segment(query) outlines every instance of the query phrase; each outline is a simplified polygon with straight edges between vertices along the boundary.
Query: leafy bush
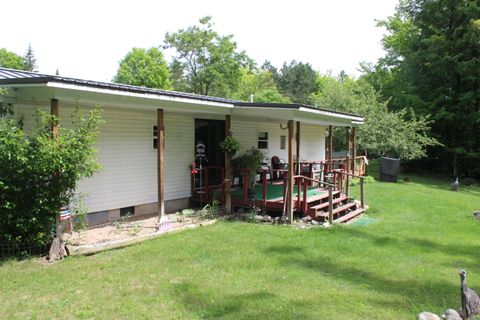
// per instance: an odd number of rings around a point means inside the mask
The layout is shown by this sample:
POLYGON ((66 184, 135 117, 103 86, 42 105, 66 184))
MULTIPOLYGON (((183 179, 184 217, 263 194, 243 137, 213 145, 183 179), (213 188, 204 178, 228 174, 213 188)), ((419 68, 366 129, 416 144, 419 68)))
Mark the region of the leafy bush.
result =
POLYGON ((101 112, 98 108, 86 114, 77 109, 72 115, 72 128, 68 129, 60 126, 57 140, 52 138, 51 125, 59 120, 43 112, 37 111, 38 120, 36 128, 28 135, 15 120, 0 117, 0 242, 14 246, 27 242, 33 243, 40 246, 50 242, 52 238, 52 231, 59 208, 69 205, 74 197, 74 193, 77 183, 81 178, 90 176, 100 167, 95 158, 95 151, 92 147, 98 135, 98 127, 101 122, 101 112))
MULTIPOLYGON (((372 176, 366 176, 364 180, 364 182, 365 184, 372 183, 376 182, 375 178, 372 176)), ((350 180, 350 186, 355 186, 360 184, 360 179, 358 178, 354 178, 350 180)))

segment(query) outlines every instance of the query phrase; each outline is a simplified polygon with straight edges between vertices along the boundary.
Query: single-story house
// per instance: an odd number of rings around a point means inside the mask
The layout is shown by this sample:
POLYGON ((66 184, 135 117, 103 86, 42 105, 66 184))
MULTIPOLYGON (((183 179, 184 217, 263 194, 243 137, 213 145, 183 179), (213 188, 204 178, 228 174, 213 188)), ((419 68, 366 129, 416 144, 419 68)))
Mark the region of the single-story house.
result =
MULTIPOLYGON (((229 130, 241 145, 241 153, 252 147, 259 148, 265 153, 268 166, 273 156, 283 160, 287 165, 283 172, 286 184, 292 187, 298 177, 294 176, 295 157, 300 169, 300 163, 325 164, 332 161, 330 153, 326 152, 326 135, 334 127, 354 128, 364 122, 362 117, 350 114, 298 104, 286 104, 243 102, 222 98, 119 84, 93 81, 0 68, 0 86, 9 88, 8 94, 1 99, 13 105, 15 116, 23 116, 25 129, 33 128, 35 121, 35 108, 39 108, 59 115, 60 125, 67 124, 69 116, 75 107, 88 108, 101 105, 105 122, 101 127, 99 139, 96 146, 102 169, 92 177, 81 181, 77 190, 85 195, 91 224, 117 219, 127 210, 133 210, 137 215, 176 210, 187 207, 198 185, 198 179, 192 176, 191 164, 195 161, 199 143, 204 145, 205 157, 204 167, 216 168, 222 171, 221 178, 228 178, 230 174, 224 170, 230 166, 230 159, 220 151, 219 144, 229 130)), ((290 213, 301 207, 300 191, 295 199, 294 188, 290 187, 282 203, 289 199, 284 209, 290 213)), ((226 199, 229 212, 232 204, 229 193, 226 199)), ((354 138, 348 140, 354 145, 354 138)), ((208 182, 211 178, 203 177, 208 182)), ((303 207, 305 212, 310 208, 303 207)))

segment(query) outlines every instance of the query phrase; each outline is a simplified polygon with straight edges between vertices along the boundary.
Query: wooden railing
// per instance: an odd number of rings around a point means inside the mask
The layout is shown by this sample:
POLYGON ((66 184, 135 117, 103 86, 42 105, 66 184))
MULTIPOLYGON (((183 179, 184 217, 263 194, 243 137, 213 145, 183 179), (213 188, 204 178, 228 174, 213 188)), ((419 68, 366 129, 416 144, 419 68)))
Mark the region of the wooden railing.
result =
POLYGON ((347 197, 349 196, 350 186, 350 177, 354 178, 358 178, 360 181, 360 197, 361 207, 363 208, 365 207, 364 194, 364 186, 365 176, 355 175, 357 174, 348 173, 343 170, 334 170, 333 173, 335 178, 333 178, 337 181, 337 185, 339 185, 339 190, 347 195, 347 197), (343 190, 343 181, 345 181, 345 190, 343 190))
POLYGON ((196 167, 197 173, 191 173, 191 193, 193 198, 197 198, 204 201, 210 201, 212 196, 215 191, 221 189, 222 191, 220 196, 222 197, 222 203, 223 201, 224 191, 225 186, 224 182, 225 178, 225 172, 224 167, 216 166, 202 166, 202 168, 196 167), (210 177, 217 174, 219 183, 211 184, 210 181, 210 177), (197 180, 202 182, 200 186, 195 185, 197 180))

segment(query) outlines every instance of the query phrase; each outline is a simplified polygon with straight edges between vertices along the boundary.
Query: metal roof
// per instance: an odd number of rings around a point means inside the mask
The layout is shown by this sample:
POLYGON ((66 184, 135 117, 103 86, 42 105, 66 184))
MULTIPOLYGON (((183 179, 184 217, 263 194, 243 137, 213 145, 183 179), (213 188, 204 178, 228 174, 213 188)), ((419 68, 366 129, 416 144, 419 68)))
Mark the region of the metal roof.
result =
POLYGON ((362 116, 344 112, 301 104, 260 103, 254 102, 246 102, 219 97, 207 96, 190 93, 173 91, 143 87, 123 84, 103 82, 51 75, 5 68, 0 68, 0 85, 29 84, 39 84, 53 82, 71 84, 96 88, 123 91, 144 94, 154 94, 158 95, 206 101, 232 104, 237 107, 264 108, 278 108, 299 110, 301 108, 326 112, 364 119, 362 116))

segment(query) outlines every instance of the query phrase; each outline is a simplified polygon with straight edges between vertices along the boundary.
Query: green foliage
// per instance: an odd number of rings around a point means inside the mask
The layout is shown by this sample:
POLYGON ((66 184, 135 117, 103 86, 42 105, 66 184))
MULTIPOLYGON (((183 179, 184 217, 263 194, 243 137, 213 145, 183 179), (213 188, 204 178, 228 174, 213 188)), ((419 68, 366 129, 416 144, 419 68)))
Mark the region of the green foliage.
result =
MULTIPOLYGON (((479 26, 480 6, 479 1, 463 0, 459 1, 441 0, 402 0, 393 15, 378 24, 388 30, 382 41, 387 54, 375 65, 364 68, 364 78, 381 92, 383 100, 388 102, 389 109, 398 110, 407 107, 413 108, 417 114, 432 116, 432 134, 443 144, 445 148, 436 148, 430 152, 430 157, 443 157, 447 153, 480 157, 480 141, 478 137, 478 125, 480 121, 480 64, 478 60, 480 53, 480 30, 479 26)), ((480 165, 473 164, 480 173, 480 165)))
POLYGON ((292 102, 304 104, 312 104, 311 95, 317 91, 317 73, 309 63, 304 63, 293 60, 289 63, 285 62, 279 72, 278 70, 267 61, 263 66, 266 70, 270 71, 276 82, 280 92, 287 96, 292 102))
POLYGON ((241 169, 243 168, 247 168, 252 170, 256 170, 262 163, 265 159, 265 155, 263 152, 256 148, 252 147, 252 148, 248 149, 245 153, 232 159, 232 167, 241 169))
MULTIPOLYGON (((376 181, 374 177, 372 176, 365 176, 364 180, 364 184, 366 184, 375 183, 376 181)), ((360 185, 360 178, 354 178, 350 180, 350 186, 355 186, 360 185)))
POLYGON ((25 70, 35 72, 37 71, 37 61, 34 54, 34 53, 30 43, 25 54, 23 58, 24 64, 25 66, 25 70))
POLYGON ((116 75, 113 79, 113 82, 160 89, 170 89, 171 85, 170 78, 170 73, 162 52, 158 49, 154 47, 148 49, 138 48, 133 48, 121 61, 116 75))
POLYGON ((249 70, 243 67, 241 79, 238 90, 231 97, 238 100, 249 101, 252 94, 253 96, 253 101, 256 102, 286 103, 290 103, 290 99, 279 92, 273 76, 271 72, 263 69, 249 70))
POLYGON ((15 69, 22 70, 27 70, 27 67, 23 58, 20 56, 3 48, 0 48, 0 67, 15 69))
POLYGON ((253 64, 244 52, 238 52, 236 43, 232 39, 232 35, 224 36, 220 36, 213 28, 211 17, 204 17, 199 20, 199 25, 191 26, 186 29, 181 29, 173 33, 167 33, 165 36, 165 48, 170 48, 174 50, 173 60, 170 66, 171 70, 174 90, 190 92, 205 95, 211 95, 225 97, 229 96, 238 89, 240 81, 242 68, 253 64))
MULTIPOLYGON (((365 117, 365 124, 358 127, 356 131, 358 148, 363 149, 373 156, 387 156, 410 160, 425 157, 427 147, 439 144, 436 140, 429 135, 431 121, 428 116, 418 116, 410 109, 403 109, 396 112, 389 111, 385 102, 381 102, 378 94, 371 85, 363 79, 357 80, 343 77, 342 81, 323 74, 318 80, 320 91, 312 97, 316 105, 361 115, 365 117)), ((334 134, 337 146, 345 147, 345 131, 336 130, 334 134)))
POLYGON ((231 155, 235 154, 238 150, 240 150, 240 142, 231 135, 227 135, 229 136, 226 136, 223 142, 220 142, 220 146, 222 151, 226 153, 231 155))
MULTIPOLYGON (((100 167, 95 158, 95 150, 91 148, 98 135, 98 127, 101 122, 101 111, 97 108, 87 114, 77 109, 72 115, 73 126, 70 130, 60 125, 58 139, 53 139, 50 126, 59 120, 54 117, 39 111, 36 129, 27 135, 13 119, 0 118, 0 217, 0 243, 8 243, 14 246, 26 241, 38 244, 46 244, 51 238, 50 231, 60 207, 68 205, 73 201, 75 189, 78 181, 82 178, 91 176, 100 167)), ((82 211, 81 207, 77 206, 75 210, 82 211)))

